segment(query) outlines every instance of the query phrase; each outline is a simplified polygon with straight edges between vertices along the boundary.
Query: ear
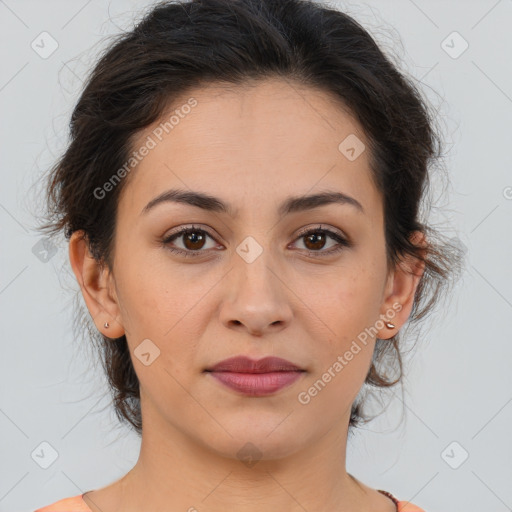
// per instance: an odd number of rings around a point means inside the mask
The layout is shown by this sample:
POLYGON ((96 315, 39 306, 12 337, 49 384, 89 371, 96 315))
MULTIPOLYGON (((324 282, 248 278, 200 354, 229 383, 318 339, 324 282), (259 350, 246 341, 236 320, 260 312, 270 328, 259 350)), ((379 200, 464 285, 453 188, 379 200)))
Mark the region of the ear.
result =
POLYGON ((73 233, 69 242, 69 256, 72 269, 81 288, 82 294, 90 314, 98 330, 107 337, 115 339, 125 334, 125 330, 122 323, 112 274, 105 265, 100 264, 90 253, 85 233, 81 230, 73 233), (103 325, 107 322, 109 325, 108 329, 103 325))
MULTIPOLYGON (((380 317, 383 321, 392 323, 395 327, 389 328, 385 326, 379 330, 377 337, 381 339, 388 339, 395 335, 408 319, 412 310, 416 290, 425 269, 425 263, 418 258, 410 255, 406 255, 397 264, 393 270, 389 273, 385 288, 380 317)), ((426 241, 425 234, 420 231, 414 231, 411 237, 412 243, 423 248, 422 253, 425 254, 427 245, 426 241)))

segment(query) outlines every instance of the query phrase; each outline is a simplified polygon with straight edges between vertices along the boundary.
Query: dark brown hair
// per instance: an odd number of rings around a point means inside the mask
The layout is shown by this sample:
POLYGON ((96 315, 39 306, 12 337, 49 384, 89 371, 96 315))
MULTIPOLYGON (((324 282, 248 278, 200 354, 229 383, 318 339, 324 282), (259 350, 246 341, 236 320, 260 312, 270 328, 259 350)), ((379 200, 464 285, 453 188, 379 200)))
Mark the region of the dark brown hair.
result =
MULTIPOLYGON (((362 126, 368 141, 372 176, 383 198, 388 266, 396 265, 404 255, 412 255, 425 262, 425 271, 418 286, 409 324, 413 324, 433 310, 459 261, 457 247, 449 244, 431 227, 422 222, 420 209, 428 198, 429 171, 441 157, 441 140, 428 104, 412 81, 391 62, 364 28, 347 14, 318 3, 304 0, 194 0, 186 2, 163 2, 155 5, 132 30, 117 36, 104 52, 89 77, 71 117, 69 146, 49 174, 45 199, 47 223, 39 228, 52 236, 62 231, 68 241, 73 232, 81 229, 97 262, 112 268, 117 205, 127 179, 122 179, 104 199, 98 199, 95 193, 129 158, 134 137, 144 128, 161 118, 176 101, 193 88, 219 83, 243 86, 253 81, 275 77, 314 88, 337 98, 362 126), (415 229, 427 234, 428 248, 423 254, 409 236, 415 229)), ((135 373, 125 336, 114 340, 105 337, 89 323, 89 335, 97 344, 110 386, 118 419, 129 422, 140 435, 142 427, 138 379, 135 373)), ((374 388, 387 388, 401 381, 403 369, 399 334, 388 340, 377 340, 372 363, 364 384, 374 388), (390 369, 396 374, 394 379, 387 375, 390 369)), ((362 409, 363 402, 357 400, 352 406, 350 428, 368 420, 362 409)))

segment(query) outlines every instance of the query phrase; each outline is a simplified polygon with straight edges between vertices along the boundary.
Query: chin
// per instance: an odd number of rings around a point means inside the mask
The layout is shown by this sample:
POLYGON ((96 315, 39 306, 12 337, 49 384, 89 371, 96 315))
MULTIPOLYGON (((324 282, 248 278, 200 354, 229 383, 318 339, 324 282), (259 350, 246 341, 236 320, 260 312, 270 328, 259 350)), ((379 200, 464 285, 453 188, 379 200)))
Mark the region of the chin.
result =
MULTIPOLYGON (((248 418, 243 421, 232 421, 228 424, 220 422, 225 427, 229 434, 220 428, 216 430, 216 435, 210 430, 203 438, 203 442, 218 454, 224 457, 243 461, 275 460, 290 456, 304 448, 304 441, 303 437, 304 431, 297 426, 287 422, 288 420, 282 421, 288 414, 278 414, 266 419, 266 421, 248 418), (297 436, 298 430, 302 434, 297 436)), ((251 462, 246 463, 249 467, 251 462)))

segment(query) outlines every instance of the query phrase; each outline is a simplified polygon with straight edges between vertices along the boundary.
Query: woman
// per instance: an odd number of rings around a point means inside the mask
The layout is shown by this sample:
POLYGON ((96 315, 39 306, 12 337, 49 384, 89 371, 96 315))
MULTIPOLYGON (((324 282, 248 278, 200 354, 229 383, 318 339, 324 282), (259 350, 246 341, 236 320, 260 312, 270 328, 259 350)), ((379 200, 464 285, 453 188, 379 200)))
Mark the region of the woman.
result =
POLYGON ((385 57, 368 33, 348 15, 313 2, 296 0, 209 0, 159 4, 130 32, 122 36, 105 52, 93 71, 72 116, 70 145, 49 176, 48 201, 51 218, 43 228, 54 234, 63 230, 69 242, 70 262, 101 345, 117 414, 141 435, 141 453, 133 469, 115 483, 42 507, 36 512, 137 512, 141 510, 264 511, 410 512, 423 510, 385 490, 371 488, 345 471, 347 432, 367 419, 358 396, 364 384, 387 388, 402 380, 399 332, 407 321, 417 321, 431 309, 456 262, 419 214, 428 181, 429 165, 439 153, 439 141, 426 105, 417 90, 385 57))

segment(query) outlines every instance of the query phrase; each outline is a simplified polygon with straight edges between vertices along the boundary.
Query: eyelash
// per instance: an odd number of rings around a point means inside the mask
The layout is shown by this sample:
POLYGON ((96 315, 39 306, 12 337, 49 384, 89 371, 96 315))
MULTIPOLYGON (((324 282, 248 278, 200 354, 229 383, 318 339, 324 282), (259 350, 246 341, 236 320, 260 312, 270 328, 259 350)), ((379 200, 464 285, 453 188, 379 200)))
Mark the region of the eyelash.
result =
MULTIPOLYGON (((311 228, 301 231, 301 232, 294 241, 296 241, 311 234, 325 233, 339 244, 338 245, 326 251, 316 251, 306 250, 307 254, 314 257, 320 257, 329 256, 339 252, 344 249, 352 247, 353 244, 336 232, 328 229, 323 229, 321 226, 317 228, 311 228)), ((196 257, 207 251, 199 250, 195 251, 178 249, 170 246, 168 244, 186 233, 195 232, 199 232, 207 235, 214 240, 216 239, 205 230, 193 225, 191 226, 181 227, 178 231, 166 237, 162 241, 162 243, 167 250, 185 257, 196 257)))

